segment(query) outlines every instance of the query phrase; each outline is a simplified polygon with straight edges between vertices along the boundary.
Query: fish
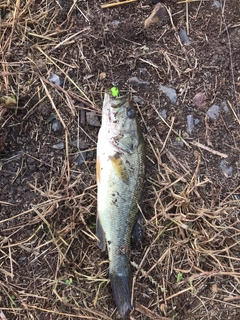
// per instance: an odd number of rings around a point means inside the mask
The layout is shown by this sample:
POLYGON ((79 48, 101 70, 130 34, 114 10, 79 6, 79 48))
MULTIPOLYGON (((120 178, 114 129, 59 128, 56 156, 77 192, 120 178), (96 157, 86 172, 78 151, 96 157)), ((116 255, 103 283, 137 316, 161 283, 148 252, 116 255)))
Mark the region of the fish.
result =
POLYGON ((97 184, 97 204, 96 235, 98 239, 97 243, 99 248, 104 251, 108 248, 109 266, 109 275, 113 296, 119 313, 122 319, 128 320, 133 307, 131 301, 131 296, 132 274, 130 266, 131 238, 134 227, 137 223, 137 219, 141 200, 144 182, 145 164, 145 149, 143 136, 138 121, 136 111, 129 96, 125 96, 113 97, 110 91, 105 93, 104 98, 102 112, 102 123, 98 135, 96 168, 97 184))

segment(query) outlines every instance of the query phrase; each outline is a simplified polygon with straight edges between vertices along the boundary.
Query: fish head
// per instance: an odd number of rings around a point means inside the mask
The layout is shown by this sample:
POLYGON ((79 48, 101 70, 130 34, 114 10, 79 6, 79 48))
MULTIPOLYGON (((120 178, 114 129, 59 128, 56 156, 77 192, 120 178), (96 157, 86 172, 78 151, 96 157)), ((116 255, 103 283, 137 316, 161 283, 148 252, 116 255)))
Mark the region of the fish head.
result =
POLYGON ((106 92, 104 98, 102 114, 102 129, 105 135, 110 142, 120 151, 126 151, 132 153, 141 142, 142 140, 142 136, 139 127, 136 111, 128 95, 127 96, 113 97, 110 92, 106 92))

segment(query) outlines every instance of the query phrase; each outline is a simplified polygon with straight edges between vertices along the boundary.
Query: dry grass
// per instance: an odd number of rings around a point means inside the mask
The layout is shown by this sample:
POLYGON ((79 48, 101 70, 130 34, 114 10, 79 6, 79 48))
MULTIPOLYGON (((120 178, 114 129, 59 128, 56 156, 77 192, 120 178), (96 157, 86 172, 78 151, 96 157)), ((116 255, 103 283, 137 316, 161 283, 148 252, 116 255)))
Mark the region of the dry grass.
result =
MULTIPOLYGON (((7 139, 4 129, 21 126, 20 134, 25 131, 42 152, 35 153, 27 149, 21 154, 15 153, 0 160, 1 169, 10 164, 20 164, 9 184, 9 189, 14 188, 20 204, 1 197, 0 202, 0 319, 118 319, 109 287, 107 255, 100 253, 96 246, 95 229, 96 203, 95 159, 87 159, 80 169, 73 163, 79 153, 79 139, 88 141, 88 152, 95 150, 97 129, 90 129, 81 124, 81 115, 93 110, 100 114, 101 97, 105 85, 99 81, 99 70, 93 68, 95 61, 103 59, 100 55, 87 59, 83 50, 83 44, 91 40, 98 42, 97 35, 89 24, 89 16, 93 16, 92 4, 73 1, 71 7, 60 1, 20 1, 4 0, 0 5, 0 53, 1 57, 0 84, 0 93, 2 97, 15 97, 17 103, 7 104, 5 98, 0 107, 0 151, 4 150, 7 139), (42 104, 49 105, 63 126, 62 138, 66 149, 50 153, 45 144, 49 126, 39 113, 39 108, 42 104), (51 71, 65 78, 64 88, 54 85, 47 80, 51 71), (46 170, 42 172, 36 169, 26 174, 25 160, 30 158, 40 167, 45 166, 46 170), (74 151, 70 142, 77 139, 78 148, 74 151), (76 30, 77 19, 81 19, 82 30, 76 30), (23 110, 20 123, 18 113, 23 110), (84 71, 89 77, 80 75, 84 71)), ((206 151, 217 158, 229 156, 214 149, 210 144, 191 141, 177 128, 176 119, 164 120, 153 103, 149 99, 144 107, 139 107, 147 148, 147 167, 145 195, 142 208, 145 219, 144 227, 145 231, 144 245, 142 249, 133 251, 131 263, 134 270, 133 296, 136 306, 132 319, 217 319, 236 318, 239 313, 240 250, 239 185, 233 181, 231 188, 220 187, 219 182, 205 174, 206 151), (184 144, 183 156, 174 154, 174 143, 176 139, 184 144), (155 122, 151 127, 153 117, 155 122)), ((174 81, 186 75, 190 77, 201 68, 194 50, 187 50, 180 45, 178 36, 175 31, 173 43, 180 48, 178 53, 165 49, 158 50, 161 67, 153 61, 153 55, 144 53, 134 57, 133 63, 140 62, 154 74, 174 81)), ((114 69, 111 56, 114 49, 102 53, 110 65, 110 74, 114 69)), ((230 104, 234 121, 239 123, 233 94, 230 104)), ((239 151, 238 137, 234 135, 231 150, 239 151)), ((126 64, 133 58, 119 48, 119 55, 126 55, 126 64)), ((121 65, 121 56, 115 66, 121 65)), ((181 95, 184 102, 186 89, 181 95)), ((171 16, 172 28, 176 30, 171 16)), ((94 9, 98 8, 95 0, 94 9)))

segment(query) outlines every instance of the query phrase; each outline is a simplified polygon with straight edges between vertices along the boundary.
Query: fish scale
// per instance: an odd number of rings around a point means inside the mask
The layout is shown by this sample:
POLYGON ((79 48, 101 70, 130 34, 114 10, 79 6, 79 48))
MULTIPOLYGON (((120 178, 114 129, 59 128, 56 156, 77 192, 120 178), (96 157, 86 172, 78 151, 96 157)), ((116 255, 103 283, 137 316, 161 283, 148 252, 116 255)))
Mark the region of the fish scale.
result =
POLYGON ((135 111, 128 97, 113 98, 110 93, 106 93, 104 98, 102 114, 102 124, 98 135, 97 156, 97 174, 98 196, 96 234, 99 240, 98 245, 101 250, 108 249, 109 261, 109 273, 114 299, 122 319, 129 319, 129 314, 132 309, 130 288, 132 279, 131 271, 129 262, 132 231, 137 219, 138 209, 138 204, 140 201, 142 192, 145 166, 145 154, 143 138, 138 123, 135 111))

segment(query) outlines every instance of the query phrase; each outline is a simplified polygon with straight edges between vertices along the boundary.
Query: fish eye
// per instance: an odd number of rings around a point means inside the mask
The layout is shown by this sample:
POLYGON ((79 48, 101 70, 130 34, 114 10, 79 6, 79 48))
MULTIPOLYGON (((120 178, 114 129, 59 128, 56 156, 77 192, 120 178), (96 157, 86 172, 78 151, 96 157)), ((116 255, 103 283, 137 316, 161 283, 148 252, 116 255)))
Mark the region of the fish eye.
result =
POLYGON ((133 108, 129 108, 128 110, 127 108, 126 114, 128 118, 134 118, 136 114, 136 112, 133 108))

